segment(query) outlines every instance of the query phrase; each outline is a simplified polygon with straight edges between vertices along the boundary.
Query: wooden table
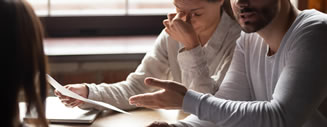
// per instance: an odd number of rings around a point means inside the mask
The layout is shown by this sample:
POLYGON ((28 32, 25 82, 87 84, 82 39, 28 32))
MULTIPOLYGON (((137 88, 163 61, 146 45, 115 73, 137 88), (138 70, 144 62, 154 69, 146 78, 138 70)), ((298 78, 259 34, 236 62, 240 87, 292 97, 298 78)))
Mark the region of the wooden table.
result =
POLYGON ((91 124, 51 124, 50 127, 144 127, 150 124, 155 121, 164 121, 170 123, 175 122, 186 117, 188 114, 181 112, 183 111, 175 110, 165 110, 161 109, 157 110, 147 109, 138 109, 133 111, 128 111, 133 115, 131 115, 120 113, 109 111, 111 112, 102 112, 96 120, 91 124))

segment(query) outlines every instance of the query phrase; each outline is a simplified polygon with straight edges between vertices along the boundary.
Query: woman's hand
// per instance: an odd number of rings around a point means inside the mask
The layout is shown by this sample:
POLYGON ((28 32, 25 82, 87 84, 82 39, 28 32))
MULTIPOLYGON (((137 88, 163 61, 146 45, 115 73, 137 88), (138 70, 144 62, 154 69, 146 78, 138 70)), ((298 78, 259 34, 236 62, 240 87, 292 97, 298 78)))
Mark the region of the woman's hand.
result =
MULTIPOLYGON (((59 91, 55 90, 54 93, 55 95, 59 97, 59 98, 62 102, 64 104, 68 107, 73 107, 78 106, 84 103, 83 101, 69 97, 66 96, 61 94, 59 91)), ((70 90, 75 93, 85 98, 89 97, 88 96, 88 91, 89 93, 87 86, 82 84, 73 84, 64 86, 66 89, 70 90)))
POLYGON ((164 109, 181 109, 184 97, 187 91, 185 87, 178 83, 173 81, 167 80, 161 80, 153 78, 146 78, 145 80, 145 84, 151 86, 162 88, 163 89, 153 93, 149 93, 141 94, 130 97, 129 101, 130 103, 139 107, 145 107, 155 109, 163 108, 164 109))
POLYGON ((178 41, 183 44, 186 50, 188 50, 196 47, 200 45, 200 42, 196 33, 191 23, 191 16, 184 13, 171 13, 167 15, 168 19, 164 20, 163 23, 165 27, 165 31, 174 39, 177 41, 178 41), (182 20, 183 16, 185 19, 185 21, 182 20))

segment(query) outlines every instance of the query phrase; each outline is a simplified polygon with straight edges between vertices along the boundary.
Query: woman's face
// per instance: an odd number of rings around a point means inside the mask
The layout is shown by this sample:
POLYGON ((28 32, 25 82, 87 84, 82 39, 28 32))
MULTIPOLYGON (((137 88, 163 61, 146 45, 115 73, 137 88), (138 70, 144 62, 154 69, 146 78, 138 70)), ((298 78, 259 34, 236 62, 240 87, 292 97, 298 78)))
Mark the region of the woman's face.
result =
POLYGON ((174 4, 176 8, 177 13, 182 13, 186 14, 182 18, 185 22, 187 18, 190 18, 192 25, 195 30, 196 33, 198 34, 202 32, 204 32, 210 28, 215 27, 218 23, 220 19, 221 5, 223 4, 223 0, 219 0, 216 2, 209 2, 206 0, 174 0, 174 4))

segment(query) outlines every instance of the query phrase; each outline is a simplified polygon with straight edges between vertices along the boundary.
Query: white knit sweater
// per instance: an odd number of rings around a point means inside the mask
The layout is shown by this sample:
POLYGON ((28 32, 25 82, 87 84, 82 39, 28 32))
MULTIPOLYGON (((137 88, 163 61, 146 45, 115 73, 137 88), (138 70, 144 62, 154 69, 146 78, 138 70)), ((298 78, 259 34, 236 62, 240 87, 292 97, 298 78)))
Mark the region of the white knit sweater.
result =
MULTIPOLYGON (((88 98, 105 102, 126 110, 135 108, 135 106, 129 105, 128 100, 131 96, 155 90, 144 85, 144 79, 149 76, 161 79, 168 79, 183 83, 187 87, 196 91, 207 93, 212 93, 217 90, 226 73, 231 61, 237 38, 239 37, 241 31, 239 25, 224 12, 223 13, 220 22, 215 31, 205 46, 186 51, 180 52, 183 47, 182 44, 174 40, 164 31, 159 35, 155 42, 154 48, 149 52, 145 56, 135 72, 130 74, 125 81, 112 84, 103 83, 98 85, 94 84, 86 84, 89 88, 89 94, 88 98), (197 66, 190 64, 194 62, 192 55, 196 55, 199 57, 203 57, 207 61, 205 65, 197 66), (197 72, 192 72, 193 68, 199 68, 195 70, 209 70, 205 75, 197 72), (200 76, 200 80, 190 80, 200 76)), ((79 107, 82 108, 99 108, 89 104, 85 104, 79 107)))

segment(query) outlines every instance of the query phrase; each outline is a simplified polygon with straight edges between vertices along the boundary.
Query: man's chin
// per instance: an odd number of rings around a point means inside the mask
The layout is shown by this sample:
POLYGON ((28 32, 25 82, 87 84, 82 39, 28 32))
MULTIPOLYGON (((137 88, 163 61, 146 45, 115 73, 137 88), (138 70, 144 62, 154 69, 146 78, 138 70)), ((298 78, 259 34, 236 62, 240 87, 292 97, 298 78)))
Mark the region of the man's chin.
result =
POLYGON ((246 24, 242 24, 241 27, 242 31, 244 31, 246 33, 251 33, 259 31, 261 28, 262 30, 262 27, 254 26, 256 25, 246 24))
POLYGON ((241 29, 244 31, 242 32, 249 33, 253 33, 257 31, 252 31, 245 29, 241 29))
POLYGON ((244 31, 246 33, 252 33, 257 31, 255 30, 251 27, 243 26, 241 27, 242 31, 244 31))
POLYGON ((249 22, 239 22, 242 30, 247 33, 250 33, 257 32, 263 29, 268 26, 270 22, 265 22, 262 20, 263 21, 249 22))

